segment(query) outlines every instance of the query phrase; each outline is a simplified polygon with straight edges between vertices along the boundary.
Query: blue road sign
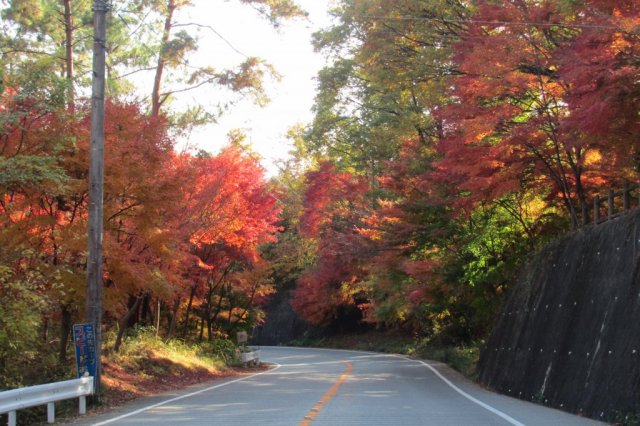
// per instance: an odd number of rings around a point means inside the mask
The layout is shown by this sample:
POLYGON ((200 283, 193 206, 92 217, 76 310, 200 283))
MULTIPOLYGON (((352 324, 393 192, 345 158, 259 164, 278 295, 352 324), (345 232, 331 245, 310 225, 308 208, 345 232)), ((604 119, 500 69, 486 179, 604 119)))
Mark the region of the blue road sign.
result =
POLYGON ((88 322, 84 324, 73 324, 73 336, 75 349, 77 373, 78 377, 82 377, 86 375, 95 377, 97 365, 96 360, 96 350, 94 326, 88 322))

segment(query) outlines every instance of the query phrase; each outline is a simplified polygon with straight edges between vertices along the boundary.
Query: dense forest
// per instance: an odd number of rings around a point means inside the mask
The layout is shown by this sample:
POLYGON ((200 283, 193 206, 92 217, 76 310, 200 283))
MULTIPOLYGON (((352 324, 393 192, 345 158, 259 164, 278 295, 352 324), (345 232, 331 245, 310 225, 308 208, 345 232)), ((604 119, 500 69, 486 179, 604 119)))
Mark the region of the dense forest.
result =
MULTIPOLYGON (((244 146, 242 134, 233 134, 227 147, 217 154, 176 148, 176 143, 196 126, 215 119, 215 115, 198 104, 179 112, 169 107, 174 93, 211 85, 264 102, 263 82, 271 68, 259 58, 248 58, 234 69, 194 68, 187 60, 199 47, 190 27, 177 23, 176 13, 193 2, 186 0, 136 0, 113 2, 108 23, 105 136, 104 228, 103 247, 104 327, 115 334, 112 347, 117 352, 129 328, 140 326, 153 327, 164 339, 179 338, 191 341, 215 340, 263 319, 259 306, 274 289, 271 260, 264 256, 260 247, 276 241, 282 207, 256 156, 244 146), (151 93, 139 100, 129 76, 146 75, 153 83, 151 93)), ((47 378, 35 375, 68 371, 73 348, 69 341, 72 323, 84 322, 86 283, 90 117, 91 49, 93 45, 92 2, 83 0, 18 0, 1 2, 2 28, 0 35, 0 269, 0 387, 7 388, 47 378), (44 370, 30 373, 35 362, 40 362, 44 370)), ((284 20, 305 14, 289 0, 265 1, 241 0, 275 25, 284 20)))
MULTIPOLYGON (((114 0, 108 30, 105 178, 104 287, 105 328, 115 333, 114 350, 131 326, 153 326, 159 335, 193 342, 226 338, 265 321, 263 305, 278 288, 294 286, 292 306, 305 321, 324 327, 348 319, 398 329, 451 344, 476 340, 486 336, 514 273, 529 253, 559 235, 577 230, 593 217, 593 198, 637 180, 640 163, 640 4, 634 0, 341 0, 333 3, 334 25, 313 35, 314 47, 326 56, 328 65, 318 73, 313 122, 292 127, 289 138, 295 147, 275 178, 270 180, 240 133, 231 136, 228 147, 217 153, 176 149, 179 139, 216 116, 198 104, 182 112, 170 108, 174 93, 213 84, 261 103, 266 100, 263 83, 272 71, 260 58, 248 58, 235 69, 191 68, 187 58, 200 46, 188 27, 176 25, 175 12, 195 0, 114 0), (145 100, 136 99, 130 77, 145 71, 155 84, 145 100)), ((86 0, 0 0, 0 388, 29 383, 25 367, 36 358, 48 366, 67 365, 72 350, 69 340, 71 324, 82 321, 85 295, 91 32, 91 3, 86 0)), ((273 23, 304 16, 304 11, 288 0, 242 0, 273 23)))
POLYGON ((486 335, 514 272, 529 253, 558 235, 578 229, 593 216, 593 198, 638 179, 639 72, 640 5, 634 1, 457 1, 342 1, 335 10, 336 24, 314 36, 315 47, 333 60, 319 73, 314 122, 299 131, 299 158, 314 165, 305 172, 298 227, 300 237, 313 243, 315 260, 299 277, 292 305, 303 316, 316 324, 329 324, 351 309, 359 309, 364 321, 408 329, 449 343, 468 342, 486 335))

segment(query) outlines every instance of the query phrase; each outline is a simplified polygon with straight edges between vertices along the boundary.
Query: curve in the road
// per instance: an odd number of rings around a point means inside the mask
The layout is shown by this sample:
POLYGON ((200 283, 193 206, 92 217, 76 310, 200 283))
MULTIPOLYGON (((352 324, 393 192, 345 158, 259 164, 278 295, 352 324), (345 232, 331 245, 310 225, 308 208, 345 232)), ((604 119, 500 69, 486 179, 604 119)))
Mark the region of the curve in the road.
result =
POLYGON ((115 410, 120 412, 76 419, 73 424, 99 426, 106 425, 131 426, 169 424, 174 425, 209 425, 312 426, 395 426, 399 425, 432 426, 549 426, 580 426, 602 424, 595 421, 491 392, 478 386, 442 364, 422 361, 403 356, 368 352, 325 350, 304 348, 262 347, 262 359, 276 366, 270 370, 201 388, 195 391, 184 390, 184 394, 154 397, 146 402, 142 400, 115 410))
POLYGON ((432 366, 424 362, 419 360, 415 360, 405 357, 400 357, 402 358, 411 360, 419 363, 425 366, 434 373, 437 377, 443 381, 450 387, 458 393, 476 404, 482 407, 505 420, 515 426, 525 426, 524 424, 514 419, 510 416, 499 410, 475 398, 462 390, 456 386, 450 381, 446 378, 437 370, 432 366))

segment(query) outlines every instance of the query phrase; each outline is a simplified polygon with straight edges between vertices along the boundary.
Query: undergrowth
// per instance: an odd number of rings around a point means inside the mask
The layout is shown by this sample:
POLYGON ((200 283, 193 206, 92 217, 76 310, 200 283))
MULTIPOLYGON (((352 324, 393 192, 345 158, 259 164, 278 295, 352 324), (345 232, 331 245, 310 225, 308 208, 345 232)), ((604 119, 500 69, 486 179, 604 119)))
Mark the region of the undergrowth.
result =
MULTIPOLYGON (((103 335, 102 371, 102 394, 99 401, 93 400, 94 405, 103 406, 118 405, 138 397, 158 393, 217 378, 238 374, 231 367, 239 363, 236 345, 229 340, 223 339, 195 344, 190 344, 176 339, 166 342, 155 334, 155 329, 151 327, 133 329, 127 333, 118 352, 113 351, 116 332, 108 332, 103 335)), ((27 425, 42 424, 46 418, 46 407, 36 407, 18 411, 18 425, 27 425)), ((56 402, 56 418, 77 415, 77 399, 56 402)), ((42 378, 42 383, 75 378, 74 359, 69 357, 69 365, 63 367, 64 372, 57 375, 52 381, 50 376, 42 378)))
MULTIPOLYGON (((115 339, 115 332, 109 333, 105 336, 104 351, 105 362, 117 364, 131 370, 144 370, 152 359, 167 359, 177 368, 202 368, 213 371, 223 370, 234 362, 236 347, 230 340, 219 340, 194 344, 189 344, 177 339, 166 341, 156 335, 153 327, 149 328, 138 328, 126 336, 118 352, 112 350, 115 339)), ((162 365, 157 372, 162 373, 162 365)))
POLYGON ((479 358, 481 343, 475 343, 467 345, 453 346, 444 346, 431 343, 427 341, 416 345, 415 352, 411 354, 425 359, 442 362, 466 376, 470 378, 475 378, 476 374, 476 366, 479 358))
POLYGON ((372 331, 364 333, 355 334, 339 335, 314 339, 304 339, 294 340, 288 344, 295 346, 315 347, 358 350, 402 354, 445 363, 466 376, 473 379, 482 342, 465 345, 453 346, 447 346, 428 339, 419 339, 396 331, 386 330, 384 331, 372 331))

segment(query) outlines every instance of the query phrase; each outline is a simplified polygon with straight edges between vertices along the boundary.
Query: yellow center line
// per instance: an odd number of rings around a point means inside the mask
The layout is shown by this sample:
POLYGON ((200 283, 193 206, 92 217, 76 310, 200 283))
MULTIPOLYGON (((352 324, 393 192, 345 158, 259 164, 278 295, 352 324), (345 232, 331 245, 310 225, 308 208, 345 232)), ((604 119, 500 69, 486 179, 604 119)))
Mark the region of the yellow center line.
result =
POLYGON ((351 372, 353 367, 351 362, 346 361, 347 368, 344 372, 334 384, 311 409, 305 417, 299 424, 299 426, 309 426, 320 412, 326 404, 337 392, 340 387, 349 375, 351 372))

